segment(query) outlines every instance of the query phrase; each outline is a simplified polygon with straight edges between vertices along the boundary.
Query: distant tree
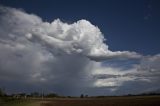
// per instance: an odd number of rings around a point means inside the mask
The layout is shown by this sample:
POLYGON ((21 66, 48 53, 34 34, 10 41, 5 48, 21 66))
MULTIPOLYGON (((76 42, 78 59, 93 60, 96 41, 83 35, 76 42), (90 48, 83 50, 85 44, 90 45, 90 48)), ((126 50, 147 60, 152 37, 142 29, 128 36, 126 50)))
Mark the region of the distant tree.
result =
POLYGON ((85 98, 89 97, 87 96, 89 95, 85 95, 85 98))
POLYGON ((5 94, 4 89, 3 91, 0 87, 0 97, 5 96, 5 94))
POLYGON ((133 94, 128 94, 125 96, 133 96, 133 94))
POLYGON ((3 94, 3 93, 0 87, 0 98, 3 94))
POLYGON ((66 96, 69 98, 71 98, 71 96, 66 96))
POLYGON ((58 97, 58 94, 54 93, 49 93, 51 94, 47 94, 46 97, 58 97))
POLYGON ((84 95, 82 94, 81 93, 80 98, 84 98, 84 95))
POLYGON ((41 95, 37 92, 34 92, 29 95, 32 97, 39 97, 41 95))
POLYGON ((22 97, 23 97, 27 94, 23 93, 18 94, 22 97))

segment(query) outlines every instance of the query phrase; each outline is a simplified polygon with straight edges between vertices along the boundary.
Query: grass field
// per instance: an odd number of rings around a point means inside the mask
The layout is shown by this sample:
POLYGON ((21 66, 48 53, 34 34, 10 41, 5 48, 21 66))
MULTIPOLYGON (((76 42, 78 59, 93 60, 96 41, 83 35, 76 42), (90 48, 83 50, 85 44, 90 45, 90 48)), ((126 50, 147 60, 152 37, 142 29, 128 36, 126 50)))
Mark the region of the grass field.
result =
POLYGON ((84 99, 76 98, 64 98, 50 99, 38 100, 26 100, 16 101, 12 101, 8 103, 2 104, 0 104, 0 106, 160 106, 160 96, 135 96, 131 97, 114 97, 98 98, 82 98, 84 99))
POLYGON ((40 100, 24 99, 20 99, 6 98, 0 98, 0 106, 40 106, 41 102, 40 100))

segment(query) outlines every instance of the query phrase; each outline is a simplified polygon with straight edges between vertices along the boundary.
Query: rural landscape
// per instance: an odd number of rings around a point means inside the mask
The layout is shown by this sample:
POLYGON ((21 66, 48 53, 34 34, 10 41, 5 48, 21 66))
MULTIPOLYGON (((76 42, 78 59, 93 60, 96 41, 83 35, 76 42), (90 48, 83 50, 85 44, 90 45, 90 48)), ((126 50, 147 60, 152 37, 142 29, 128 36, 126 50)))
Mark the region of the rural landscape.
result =
POLYGON ((160 106, 160 0, 0 0, 0 106, 160 106))
POLYGON ((64 96, 58 96, 58 95, 53 93, 45 95, 41 95, 37 92, 32 93, 28 95, 24 93, 8 95, 1 91, 0 98, 0 106, 159 106, 160 104, 160 94, 156 93, 152 93, 135 95, 130 95, 132 94, 121 96, 90 96, 81 94, 80 97, 64 96))

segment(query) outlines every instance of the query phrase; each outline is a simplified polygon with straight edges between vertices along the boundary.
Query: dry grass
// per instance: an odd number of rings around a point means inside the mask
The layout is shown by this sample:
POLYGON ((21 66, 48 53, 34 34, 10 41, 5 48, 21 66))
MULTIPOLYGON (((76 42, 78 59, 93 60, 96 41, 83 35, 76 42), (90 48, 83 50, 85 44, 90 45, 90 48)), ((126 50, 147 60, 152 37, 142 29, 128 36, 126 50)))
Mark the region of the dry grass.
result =
POLYGON ((131 97, 115 97, 97 98, 82 98, 84 99, 76 98, 57 98, 51 99, 53 98, 44 99, 43 101, 40 99, 36 99, 20 100, 16 100, 8 102, 2 103, 0 103, 0 106, 160 106, 160 96, 133 96, 131 97))
POLYGON ((41 103, 41 106, 160 106, 160 96, 142 96, 140 97, 112 97, 102 98, 82 99, 54 99, 54 100, 43 103, 41 103))

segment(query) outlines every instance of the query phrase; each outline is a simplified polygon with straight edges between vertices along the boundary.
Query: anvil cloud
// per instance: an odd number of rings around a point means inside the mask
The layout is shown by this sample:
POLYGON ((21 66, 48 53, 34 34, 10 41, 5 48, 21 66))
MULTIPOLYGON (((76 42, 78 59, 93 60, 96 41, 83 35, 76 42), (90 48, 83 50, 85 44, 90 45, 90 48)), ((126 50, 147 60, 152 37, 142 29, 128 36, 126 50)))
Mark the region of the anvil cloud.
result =
MULTIPOLYGON (((156 89, 160 86, 154 86, 154 84, 157 84, 159 80, 160 60, 159 55, 151 56, 144 56, 139 54, 135 52, 125 51, 112 51, 108 49, 108 45, 104 43, 105 39, 102 33, 98 27, 93 25, 88 21, 84 19, 78 21, 71 24, 66 23, 61 21, 60 19, 56 19, 52 22, 45 22, 39 17, 33 14, 29 14, 23 11, 18 9, 1 6, 0 9, 0 82, 2 86, 10 87, 14 88, 9 91, 16 91, 17 88, 23 90, 28 89, 35 90, 39 90, 43 89, 47 91, 54 91, 63 94, 79 95, 79 93, 84 92, 94 95, 93 92, 95 92, 95 95, 103 93, 104 91, 108 92, 115 92, 122 89, 122 94, 125 93, 123 90, 127 86, 136 86, 134 82, 143 83, 149 89, 156 89), (124 69, 127 66, 113 66, 109 64, 119 64, 111 60, 116 60, 121 62, 134 60, 138 62, 136 63, 129 64, 130 68, 124 69), (12 84, 18 83, 17 87, 12 84), (129 85, 128 82, 134 83, 131 85, 129 85), (150 83, 151 86, 146 84, 150 83), (110 63, 106 62, 109 61, 110 63)), ((141 91, 145 89, 141 87, 138 87, 141 91)), ((131 91, 136 92, 138 91, 132 89, 127 92, 131 91)))

